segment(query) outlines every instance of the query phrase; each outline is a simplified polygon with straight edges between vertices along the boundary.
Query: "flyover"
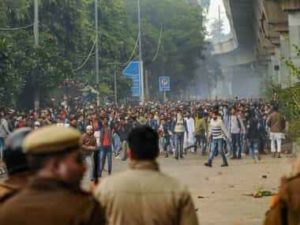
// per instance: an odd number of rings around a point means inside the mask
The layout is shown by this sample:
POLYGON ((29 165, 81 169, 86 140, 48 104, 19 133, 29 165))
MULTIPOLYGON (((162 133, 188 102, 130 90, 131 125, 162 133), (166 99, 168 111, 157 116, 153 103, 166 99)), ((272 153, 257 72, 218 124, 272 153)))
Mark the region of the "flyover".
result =
MULTIPOLYGON (((287 87, 296 82, 295 78, 291 77, 287 68, 282 58, 290 59, 300 66, 300 59, 293 49, 293 45, 300 45, 300 2, 297 0, 284 0, 280 1, 270 0, 223 0, 232 31, 232 38, 226 42, 215 44, 214 49, 214 53, 222 66, 225 79, 220 81, 222 86, 227 86, 228 92, 228 97, 235 95, 248 95, 250 90, 259 94, 261 88, 260 84, 272 81, 279 84, 283 87, 287 87)), ((216 93, 223 95, 225 93, 216 93)))

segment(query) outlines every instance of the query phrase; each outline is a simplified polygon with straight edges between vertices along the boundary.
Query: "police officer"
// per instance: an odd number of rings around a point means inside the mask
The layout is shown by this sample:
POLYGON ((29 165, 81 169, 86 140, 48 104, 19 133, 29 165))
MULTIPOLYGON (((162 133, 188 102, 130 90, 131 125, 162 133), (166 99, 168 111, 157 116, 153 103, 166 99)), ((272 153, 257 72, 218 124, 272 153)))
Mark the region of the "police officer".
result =
POLYGON ((22 150, 22 144, 25 137, 31 132, 31 128, 22 128, 18 129, 8 136, 4 150, 3 157, 6 167, 8 174, 8 179, 1 183, 0 184, 0 204, 11 197, 15 194, 27 184, 28 180, 32 173, 30 172, 26 157, 22 150))
POLYGON ((271 207, 267 213, 265 218, 264 225, 300 225, 300 197, 299 199, 300 193, 300 158, 299 156, 293 164, 293 169, 291 177, 285 177, 281 179, 281 183, 279 193, 278 195, 274 196, 271 207))
POLYGON ((34 131, 27 136, 23 143, 24 152, 27 154, 30 167, 34 170, 36 174, 31 182, 20 192, 1 205, 0 210, 0 224, 19 225, 19 224, 28 225, 42 224, 45 225, 65 225, 72 224, 91 225, 96 224, 98 225, 105 224, 104 216, 100 204, 95 201, 91 195, 80 190, 80 182, 85 171, 85 167, 80 152, 80 132, 72 128, 59 127, 52 125, 34 131))

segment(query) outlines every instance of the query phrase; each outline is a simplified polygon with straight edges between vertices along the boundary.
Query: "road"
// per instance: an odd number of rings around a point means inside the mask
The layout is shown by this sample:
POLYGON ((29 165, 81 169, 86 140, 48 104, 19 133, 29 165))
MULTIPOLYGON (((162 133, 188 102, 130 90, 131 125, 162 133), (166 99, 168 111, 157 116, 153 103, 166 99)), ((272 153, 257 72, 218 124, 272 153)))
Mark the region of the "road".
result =
MULTIPOLYGON (((280 177, 284 174, 288 174, 290 170, 291 159, 286 157, 279 159, 274 159, 269 156, 264 156, 260 162, 255 164, 253 160, 249 159, 230 161, 230 166, 227 168, 221 168, 221 158, 215 160, 213 168, 207 168, 203 165, 206 159, 202 157, 190 154, 184 160, 176 161, 172 158, 160 158, 159 161, 162 171, 178 179, 187 185, 193 196, 200 224, 205 225, 213 225, 217 224, 228 225, 255 225, 262 224, 263 218, 265 213, 268 208, 271 197, 256 199, 245 195, 255 192, 259 187, 276 192, 279 184, 280 177), (263 179, 263 175, 268 177, 263 179)), ((118 160, 114 160, 113 164, 114 174, 127 168, 127 162, 122 162, 118 160)))
MULTIPOLYGON (((269 156, 263 156, 261 161, 257 163, 248 158, 241 160, 229 161, 230 166, 226 168, 221 168, 221 159, 217 157, 212 168, 208 168, 203 165, 207 157, 201 157, 197 155, 190 154, 183 160, 177 161, 171 157, 166 159, 162 157, 158 160, 161 166, 161 171, 178 179, 182 182, 187 185, 192 194, 197 212, 198 217, 201 225, 257 225, 262 224, 263 218, 265 213, 268 208, 271 199, 268 197, 257 199, 245 195, 255 192, 259 187, 276 193, 279 182, 281 176, 289 173, 291 165, 292 159, 287 157, 279 159, 274 159, 269 156)), ((114 158, 113 165, 113 174, 127 169, 127 163, 114 158)))

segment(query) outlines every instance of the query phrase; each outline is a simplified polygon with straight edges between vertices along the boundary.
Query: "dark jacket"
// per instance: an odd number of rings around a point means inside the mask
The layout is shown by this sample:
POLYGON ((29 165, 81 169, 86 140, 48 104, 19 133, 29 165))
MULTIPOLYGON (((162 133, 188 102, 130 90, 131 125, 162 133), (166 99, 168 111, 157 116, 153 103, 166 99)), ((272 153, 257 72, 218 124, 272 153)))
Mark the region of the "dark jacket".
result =
POLYGON ((150 119, 147 123, 148 127, 149 126, 156 131, 157 131, 158 127, 158 123, 156 119, 150 119))
POLYGON ((128 124, 121 124, 117 127, 116 131, 120 138, 121 142, 126 141, 127 141, 128 136, 130 131, 130 125, 128 124))
POLYGON ((267 125, 270 127, 270 131, 276 133, 280 133, 284 132, 285 126, 285 120, 282 115, 281 113, 274 111, 269 117, 267 121, 267 125))
POLYGON ((260 135, 259 133, 260 127, 261 125, 262 127, 262 125, 257 118, 253 117, 249 119, 247 126, 247 138, 251 140, 255 140, 259 139, 260 135))

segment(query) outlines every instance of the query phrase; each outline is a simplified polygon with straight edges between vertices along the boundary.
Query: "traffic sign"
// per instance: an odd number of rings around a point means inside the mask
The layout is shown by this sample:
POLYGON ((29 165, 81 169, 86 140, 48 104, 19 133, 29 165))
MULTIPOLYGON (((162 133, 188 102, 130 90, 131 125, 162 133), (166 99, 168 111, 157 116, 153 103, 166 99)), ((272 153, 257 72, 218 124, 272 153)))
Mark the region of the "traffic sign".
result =
POLYGON ((170 91, 170 77, 168 76, 160 76, 159 79, 159 91, 161 92, 165 92, 170 91))
POLYGON ((141 80, 139 65, 140 65, 139 61, 131 61, 123 71, 123 75, 126 76, 132 80, 132 85, 131 90, 133 98, 134 97, 140 97, 141 95, 141 80))
POLYGON ((131 61, 126 67, 123 71, 123 75, 128 76, 132 76, 139 75, 140 71, 139 73, 139 61, 131 61))
POLYGON ((141 94, 141 88, 140 75, 138 74, 134 75, 129 77, 132 79, 132 85, 131 89, 132 93, 132 96, 137 97, 139 97, 141 94))

